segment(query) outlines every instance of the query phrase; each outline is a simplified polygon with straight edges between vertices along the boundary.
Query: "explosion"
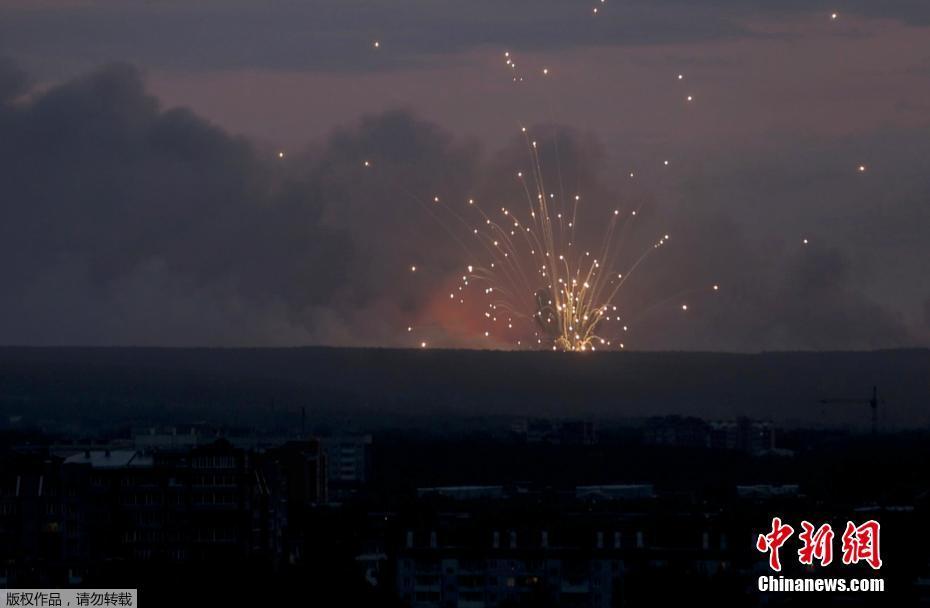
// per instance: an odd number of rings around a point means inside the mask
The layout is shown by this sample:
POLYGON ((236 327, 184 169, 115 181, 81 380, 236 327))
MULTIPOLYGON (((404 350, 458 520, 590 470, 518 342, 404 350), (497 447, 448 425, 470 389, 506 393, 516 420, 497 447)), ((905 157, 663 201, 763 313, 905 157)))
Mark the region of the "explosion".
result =
MULTIPOLYGON (((628 329, 623 323, 615 300, 626 280, 649 255, 669 240, 666 234, 639 256, 625 272, 619 271, 623 234, 638 211, 623 213, 617 208, 606 219, 602 240, 595 249, 587 248, 577 227, 582 198, 576 194, 567 201, 546 189, 536 142, 526 135, 532 170, 529 178, 522 172, 516 173, 525 196, 525 206, 503 207, 492 215, 484 211, 472 198, 466 205, 477 213, 480 221, 471 229, 484 264, 469 264, 459 286, 460 300, 464 304, 464 293, 471 283, 480 284, 487 299, 486 319, 493 323, 506 324, 509 331, 519 322, 531 328, 537 345, 561 351, 586 351, 611 346, 615 335, 628 329)), ((456 214, 456 219, 469 226, 465 218, 456 214)))
MULTIPOLYGON (((503 336, 517 348, 533 347, 560 351, 583 352, 612 347, 623 349, 626 344, 620 339, 630 327, 629 317, 617 298, 627 280, 652 253, 670 241, 668 233, 655 240, 636 258, 621 251, 639 209, 609 211, 604 218, 593 218, 601 228, 600 240, 577 228, 582 206, 580 195, 564 196, 560 170, 558 174, 559 195, 547 188, 537 143, 523 126, 521 130, 530 157, 530 173, 516 172, 525 200, 487 212, 473 199, 467 199, 463 213, 437 195, 429 202, 411 193, 411 197, 435 219, 466 252, 471 262, 449 298, 465 305, 468 289, 481 286, 487 305, 480 307, 486 320, 484 337, 498 339, 503 336), (455 227, 468 231, 463 236, 455 227)), ((513 55, 508 51, 503 54, 510 79, 519 86, 532 76, 518 69, 513 55)), ((637 313, 637 318, 666 303, 695 290, 683 290, 637 313)), ((551 69, 544 67, 535 73, 549 79, 551 69)), ((682 312, 689 311, 687 302, 676 302, 682 312)), ((685 96, 686 103, 694 103, 694 95, 685 96)), ((684 80, 684 74, 677 74, 677 81, 684 80)), ((420 346, 426 349, 427 341, 420 341, 420 346)))

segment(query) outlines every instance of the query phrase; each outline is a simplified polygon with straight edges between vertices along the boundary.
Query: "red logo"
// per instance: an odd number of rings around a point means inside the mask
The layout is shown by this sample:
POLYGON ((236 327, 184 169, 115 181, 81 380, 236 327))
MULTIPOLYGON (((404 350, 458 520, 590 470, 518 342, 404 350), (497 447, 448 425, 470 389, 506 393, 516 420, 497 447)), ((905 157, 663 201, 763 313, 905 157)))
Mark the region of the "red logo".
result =
POLYGON ((769 552, 769 564, 772 569, 776 571, 780 571, 781 567, 779 551, 782 546, 793 533, 794 529, 789 525, 783 525, 780 518, 774 517, 772 521, 772 530, 769 534, 765 535, 760 534, 757 540, 756 547, 761 553, 769 552))
POLYGON ((844 564, 855 564, 861 560, 866 562, 874 569, 879 569, 882 564, 879 548, 880 524, 874 520, 870 520, 857 527, 852 521, 848 522, 842 538, 843 551, 842 560, 844 564))
POLYGON ((828 566, 833 561, 833 550, 832 545, 834 533, 830 524, 824 524, 815 530, 814 525, 807 521, 801 521, 803 531, 798 535, 804 545, 798 550, 799 562, 806 565, 812 565, 814 559, 819 560, 821 566, 828 566))
MULTIPOLYGON (((856 564, 863 560, 876 570, 882 566, 879 547, 880 535, 880 524, 874 520, 870 520, 858 526, 852 522, 848 522, 842 537, 842 563, 846 565, 856 564)), ((801 521, 802 530, 797 536, 802 545, 797 552, 799 563, 812 566, 816 559, 821 566, 826 566, 833 562, 833 543, 835 534, 829 522, 818 527, 807 521, 801 521)), ((794 533, 794 529, 791 525, 782 523, 781 517, 773 517, 770 533, 757 536, 756 549, 762 553, 768 553, 770 568, 775 571, 781 571, 780 549, 794 533)))

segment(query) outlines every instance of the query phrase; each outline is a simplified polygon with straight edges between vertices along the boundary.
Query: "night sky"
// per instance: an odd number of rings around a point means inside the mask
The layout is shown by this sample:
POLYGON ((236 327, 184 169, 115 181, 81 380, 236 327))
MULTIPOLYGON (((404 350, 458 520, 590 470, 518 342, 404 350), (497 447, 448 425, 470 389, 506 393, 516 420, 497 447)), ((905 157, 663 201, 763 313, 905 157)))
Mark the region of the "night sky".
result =
POLYGON ((305 345, 510 348, 534 333, 532 319, 490 320, 475 280, 460 303, 457 289, 467 264, 483 262, 468 243, 472 225, 447 214, 473 198, 496 212, 526 200, 515 173, 532 169, 523 126, 539 144, 541 171, 561 199, 579 192, 584 203, 577 242, 596 249, 604 218, 615 209, 638 212, 619 263, 626 267, 667 233, 672 237, 636 271, 615 301, 631 326, 609 348, 694 350, 852 349, 925 346, 930 342, 930 4, 922 1, 552 0, 389 1, 161 0, 0 0, 0 343, 34 345, 305 345))

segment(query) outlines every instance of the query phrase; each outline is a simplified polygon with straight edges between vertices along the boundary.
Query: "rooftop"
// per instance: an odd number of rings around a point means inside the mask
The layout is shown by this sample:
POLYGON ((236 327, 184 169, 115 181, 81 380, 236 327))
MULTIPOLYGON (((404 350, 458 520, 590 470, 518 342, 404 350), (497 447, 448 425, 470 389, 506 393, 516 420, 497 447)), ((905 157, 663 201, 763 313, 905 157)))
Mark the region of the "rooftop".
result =
POLYGON ((152 466, 152 460, 151 456, 145 456, 134 450, 88 450, 68 456, 65 460, 65 464, 88 464, 95 468, 115 468, 152 466))

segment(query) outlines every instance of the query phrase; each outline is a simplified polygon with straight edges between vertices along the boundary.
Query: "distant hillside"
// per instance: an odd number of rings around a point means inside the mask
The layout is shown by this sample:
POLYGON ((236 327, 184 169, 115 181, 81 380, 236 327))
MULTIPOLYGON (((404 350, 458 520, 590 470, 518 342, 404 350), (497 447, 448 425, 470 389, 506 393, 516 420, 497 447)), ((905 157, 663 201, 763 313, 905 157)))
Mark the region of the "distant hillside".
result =
POLYGON ((456 417, 502 415, 590 416, 607 419, 678 413, 710 418, 743 415, 792 423, 841 425, 867 423, 867 406, 822 406, 817 401, 824 397, 866 397, 875 383, 885 401, 881 422, 886 428, 930 425, 930 351, 921 349, 866 352, 794 352, 738 354, 684 352, 640 353, 635 352, 574 354, 525 352, 309 348, 267 349, 73 348, 36 348, 0 347, 0 412, 4 416, 23 416, 58 419, 118 416, 129 419, 137 412, 161 416, 168 420, 194 414, 246 422, 265 411, 306 408, 311 417, 368 420, 394 416, 412 417, 435 416, 438 426, 456 417))

